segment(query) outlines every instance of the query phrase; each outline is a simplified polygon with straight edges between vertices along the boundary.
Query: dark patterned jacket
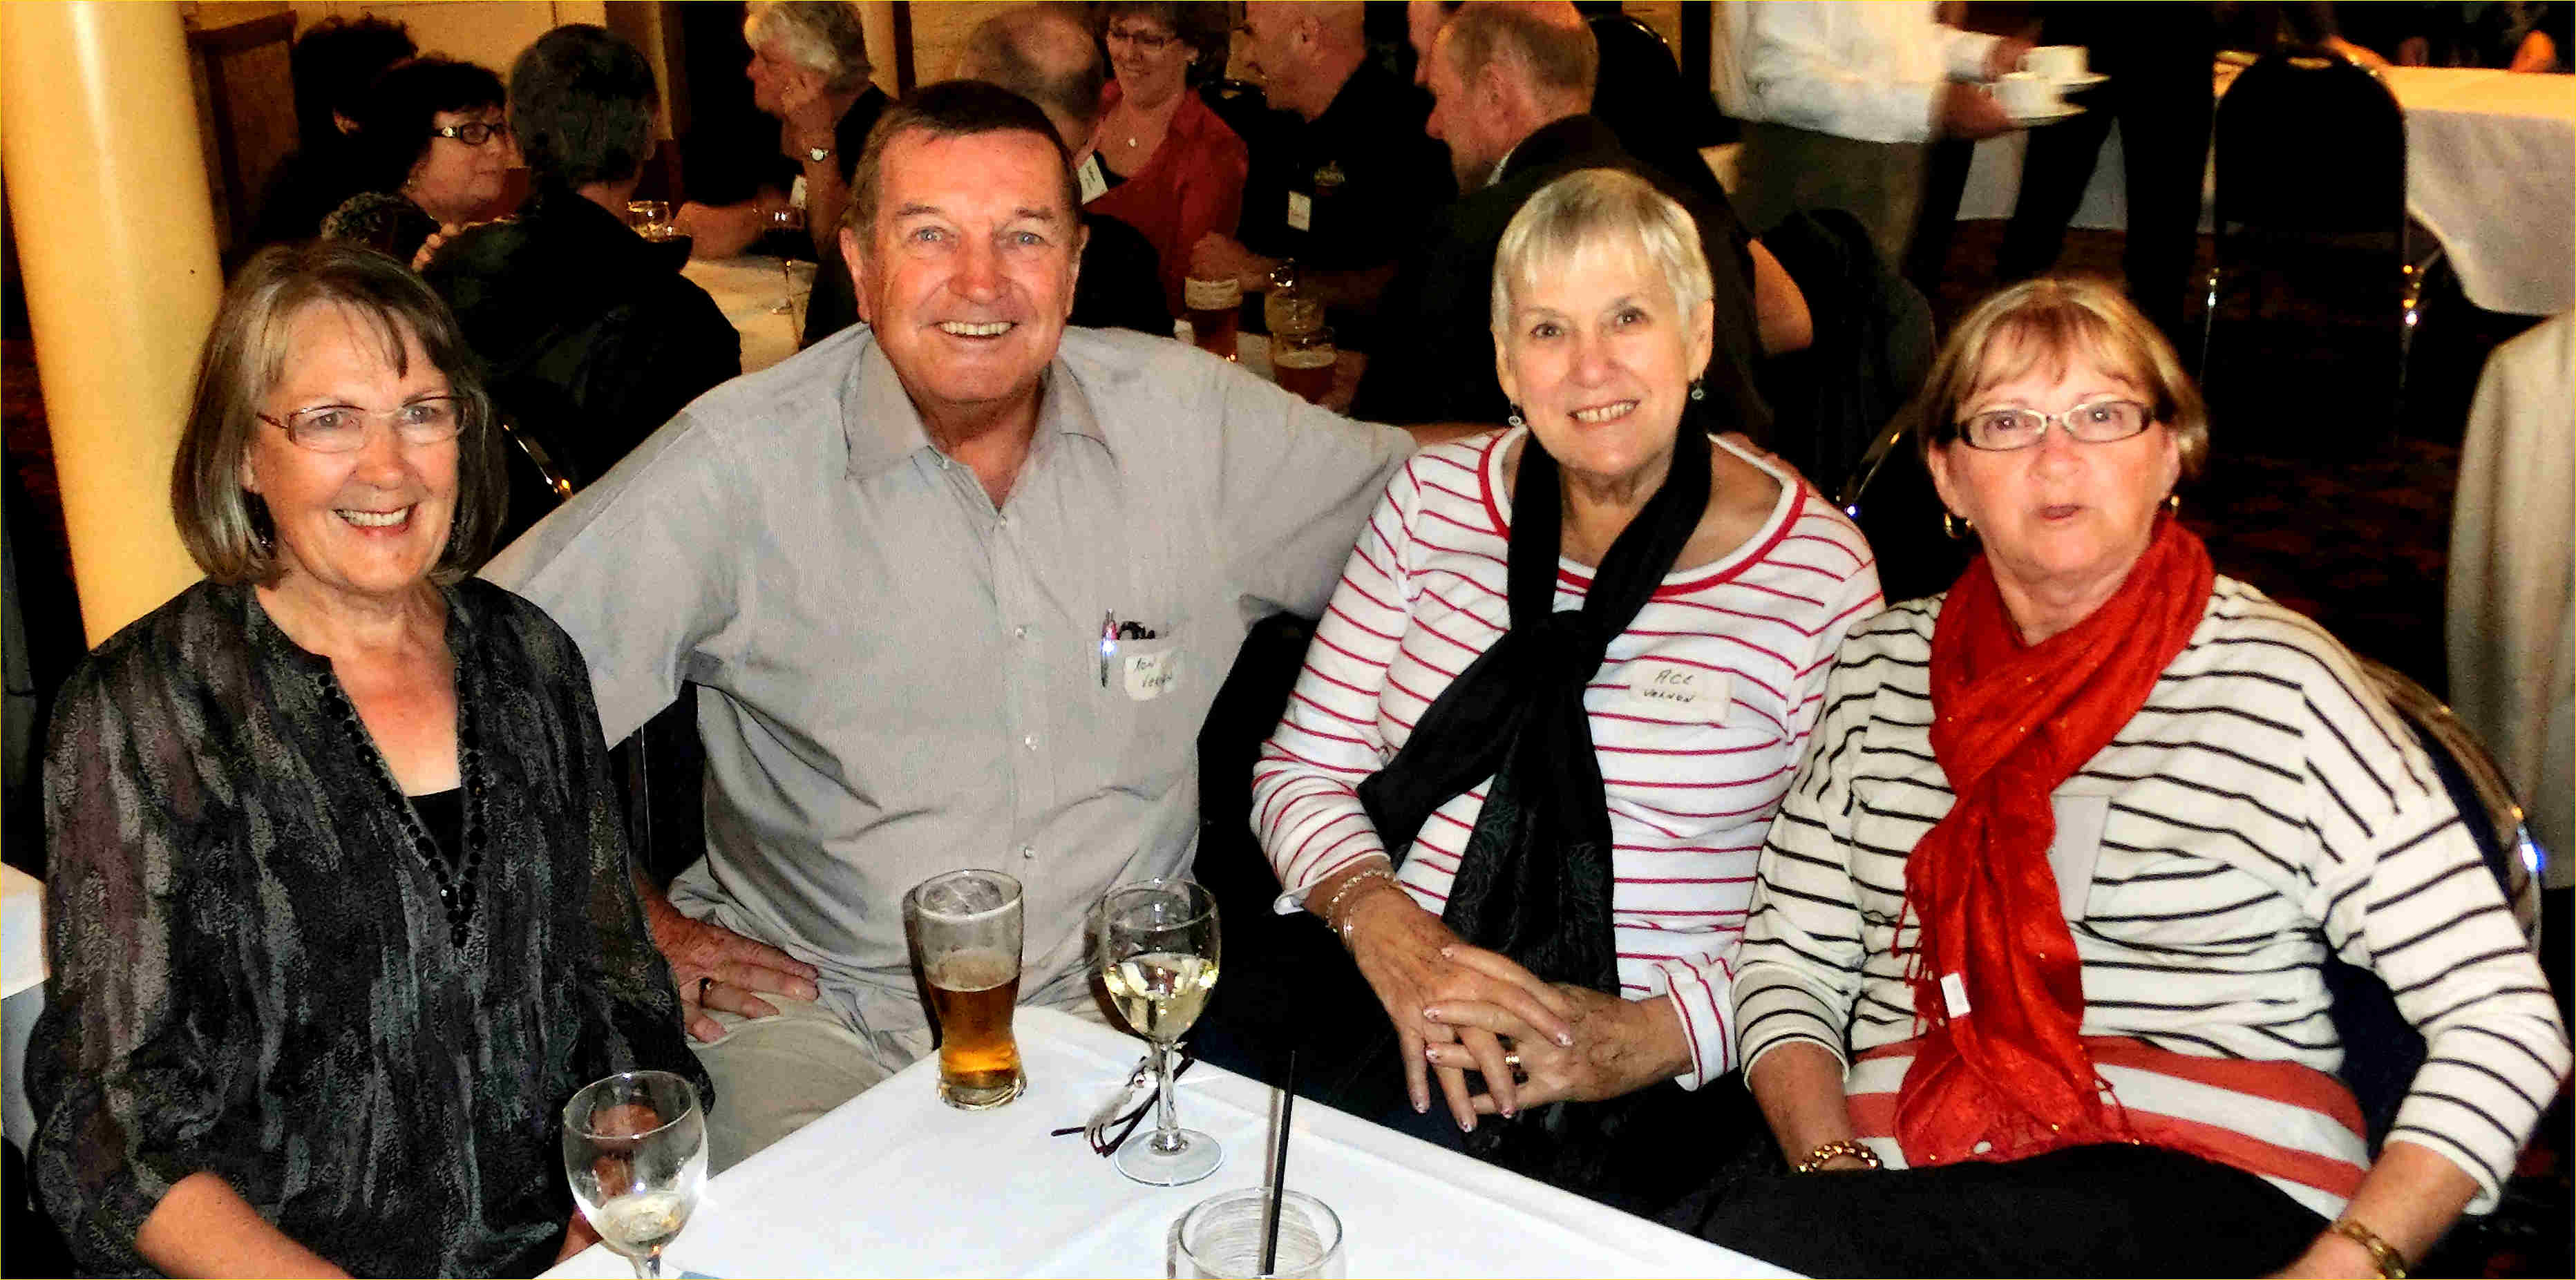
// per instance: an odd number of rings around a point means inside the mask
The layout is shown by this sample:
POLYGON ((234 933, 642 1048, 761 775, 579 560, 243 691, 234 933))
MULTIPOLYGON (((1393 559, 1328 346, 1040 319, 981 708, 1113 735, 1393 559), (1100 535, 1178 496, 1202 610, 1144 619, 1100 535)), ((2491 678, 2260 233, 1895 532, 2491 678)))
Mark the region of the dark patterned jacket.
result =
POLYGON ((245 587, 202 582, 100 645, 62 690, 47 763, 49 992, 30 1053, 29 1090, 38 1124, 31 1161, 42 1198, 85 1271, 149 1272, 133 1247, 137 1230, 172 1185, 200 1169, 217 1173, 281 1231, 355 1274, 526 1274, 549 1263, 572 1208, 560 1161, 559 1110, 581 1084, 617 1070, 659 1066, 708 1085, 684 1041, 671 976, 641 921, 586 667, 572 641, 531 603, 472 579, 444 590, 460 705, 466 839, 483 844, 461 946, 388 771, 337 689, 330 662, 290 642, 245 587))

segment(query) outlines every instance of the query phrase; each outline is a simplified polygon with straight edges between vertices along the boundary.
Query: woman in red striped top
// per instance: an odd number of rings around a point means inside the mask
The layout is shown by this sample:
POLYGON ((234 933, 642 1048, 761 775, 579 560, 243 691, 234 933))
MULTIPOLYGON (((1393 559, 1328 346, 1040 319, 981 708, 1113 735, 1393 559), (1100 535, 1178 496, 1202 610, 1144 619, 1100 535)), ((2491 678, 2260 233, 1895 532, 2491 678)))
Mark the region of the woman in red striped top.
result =
MULTIPOLYGON (((1416 1113, 1429 1110, 1435 1079, 1460 1132, 1540 1106, 1634 1098, 1653 1085, 1670 1102, 1733 1069, 1725 963, 1740 933, 1762 836, 1801 754, 1836 643, 1881 604, 1871 553, 1843 516, 1764 455, 1678 428, 1712 351, 1710 279, 1688 216, 1633 175, 1592 169, 1556 181, 1525 204, 1500 243, 1492 314, 1501 382, 1518 409, 1511 429, 1427 450, 1390 486, 1321 622, 1286 714, 1254 769, 1254 824, 1284 888, 1280 910, 1310 909, 1341 935, 1384 1011, 1367 1013, 1416 1113)), ((1580 1107, 1528 1125, 1488 1125, 1467 1148, 1597 1195, 1634 1163, 1634 1150, 1600 1131, 1622 1128, 1671 1149, 1669 1126, 1623 1123, 1619 1108, 1580 1107)))

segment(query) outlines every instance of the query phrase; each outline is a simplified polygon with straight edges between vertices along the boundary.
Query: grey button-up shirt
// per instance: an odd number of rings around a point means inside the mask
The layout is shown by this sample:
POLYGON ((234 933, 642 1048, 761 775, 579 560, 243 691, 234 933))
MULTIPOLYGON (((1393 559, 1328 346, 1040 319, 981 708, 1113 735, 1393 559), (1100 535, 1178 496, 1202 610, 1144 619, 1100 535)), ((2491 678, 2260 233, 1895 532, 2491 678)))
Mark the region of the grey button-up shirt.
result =
POLYGON ((607 739, 621 740, 694 680, 709 767, 708 856, 673 883, 674 904, 817 964, 825 997, 872 1032, 921 1026, 899 907, 906 888, 943 869, 1004 868, 1026 886, 1025 1000, 1070 1003, 1085 991, 1084 912, 1110 884, 1184 869, 1196 840, 1196 734, 1250 621, 1278 609, 1319 613, 1381 489, 1410 450, 1403 432, 1351 423, 1180 343, 1121 332, 1069 329, 1047 374, 1035 441, 1003 508, 995 509, 971 469, 935 449, 874 336, 862 326, 702 397, 610 473, 507 550, 486 573, 547 609, 588 656, 607 739), (1108 615, 1157 632, 1104 663, 1101 630, 1108 615))

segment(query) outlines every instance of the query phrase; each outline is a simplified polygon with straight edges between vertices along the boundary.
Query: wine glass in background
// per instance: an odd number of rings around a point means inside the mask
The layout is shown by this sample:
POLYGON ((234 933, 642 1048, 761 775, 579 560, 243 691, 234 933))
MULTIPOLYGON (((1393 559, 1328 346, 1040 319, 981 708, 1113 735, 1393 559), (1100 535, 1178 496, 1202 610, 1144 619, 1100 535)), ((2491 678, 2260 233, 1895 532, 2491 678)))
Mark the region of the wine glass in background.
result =
POLYGON ((605 1245, 630 1260, 640 1280, 659 1280, 661 1253, 688 1222, 707 1176, 705 1120, 695 1088, 687 1079, 665 1071, 635 1071, 606 1077, 582 1088, 564 1108, 563 1153, 568 1180, 578 1205, 605 1245))
POLYGON ((1223 1163, 1223 1147, 1206 1133, 1177 1127, 1170 1050, 1201 1014, 1219 973, 1220 943, 1217 906, 1208 891, 1193 881, 1175 878, 1144 881, 1112 888, 1093 908, 1095 960, 1113 1005, 1131 1027, 1151 1041, 1158 1078, 1157 1126, 1151 1134, 1121 1146, 1112 1163, 1128 1178, 1153 1185, 1177 1186, 1205 1178, 1223 1163))
MULTIPOLYGON (((804 233, 808 226, 805 207, 792 203, 783 203, 763 210, 764 232, 778 231, 804 233)), ((795 315, 796 281, 791 268, 791 259, 782 254, 780 262, 784 292, 780 302, 770 310, 772 314, 795 315)))
POLYGON ((675 234, 670 202, 656 200, 635 200, 627 203, 627 224, 646 239, 658 242, 669 239, 675 234))

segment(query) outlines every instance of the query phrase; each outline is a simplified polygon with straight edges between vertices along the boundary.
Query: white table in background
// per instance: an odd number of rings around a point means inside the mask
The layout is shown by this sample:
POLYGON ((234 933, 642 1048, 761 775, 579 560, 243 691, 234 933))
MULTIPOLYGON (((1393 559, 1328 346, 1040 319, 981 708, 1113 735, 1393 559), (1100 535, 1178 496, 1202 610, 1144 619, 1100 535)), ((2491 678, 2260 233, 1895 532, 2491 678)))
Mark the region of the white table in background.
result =
MULTIPOLYGON (((2407 140, 2407 211, 2437 237, 2469 300, 2486 310, 2525 315, 2553 315, 2576 307, 2576 77, 2511 73, 2492 69, 2391 67, 2380 75, 2403 111, 2407 140)), ((1961 220, 2008 219, 2016 202, 2027 133, 2018 131, 1978 143, 1960 206, 1961 220)), ((2116 125, 2105 143, 2071 226, 2086 229, 2126 228, 2125 175, 2116 125)), ((2212 176, 2204 169, 2201 230, 2211 231, 2212 176)), ((2221 94, 2237 68, 2220 65, 2221 94)))
POLYGON ((741 336, 741 361, 744 374, 765 369, 797 353, 806 302, 814 280, 815 264, 762 255, 745 255, 727 259, 692 259, 683 269, 683 275, 706 291, 741 336))
POLYGON ((2439 238, 2468 298, 2484 309, 2521 315, 2553 315, 2576 308, 2576 77, 2468 68, 2392 67, 2380 74, 2406 116, 2408 211, 2439 238))
POLYGON ((16 868, 0 864, 0 1082, 5 1082, 5 1096, 0 1096, 0 1119, 7 1140, 24 1152, 33 1130, 33 1116, 23 1092, 24 1060, 30 1034, 44 1001, 45 964, 43 914, 43 883, 16 868))
MULTIPOLYGON (((1203 1064, 1180 1080, 1180 1119, 1223 1143, 1227 1161, 1212 1177, 1190 1187, 1154 1188, 1127 1181, 1077 1137, 1048 1137, 1049 1129, 1081 1122, 1136 1062, 1144 1042, 1056 1011, 1023 1006, 1016 1025, 1031 1085, 1021 1100, 989 1112, 952 1111, 934 1098, 935 1059, 918 1063, 709 1183, 701 1208, 665 1257, 665 1273, 717 1276, 1163 1276, 1167 1229, 1178 1215, 1210 1194, 1264 1183, 1275 1089, 1203 1064)), ((1302 1099, 1295 1109, 1288 1184, 1328 1202, 1344 1222, 1350 1276, 1782 1276, 1778 1268, 1302 1099)), ((628 1263, 595 1245, 548 1275, 626 1278, 628 1263)))

